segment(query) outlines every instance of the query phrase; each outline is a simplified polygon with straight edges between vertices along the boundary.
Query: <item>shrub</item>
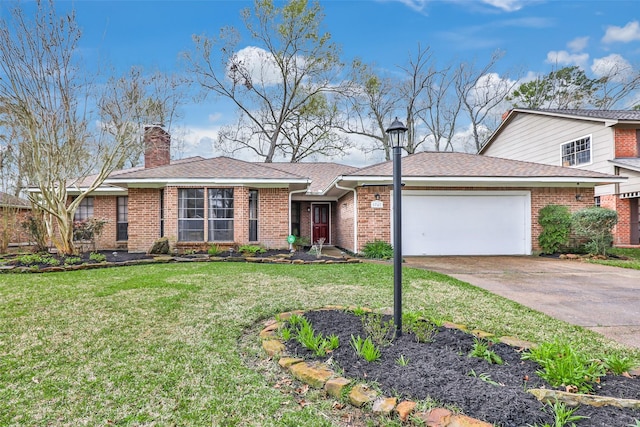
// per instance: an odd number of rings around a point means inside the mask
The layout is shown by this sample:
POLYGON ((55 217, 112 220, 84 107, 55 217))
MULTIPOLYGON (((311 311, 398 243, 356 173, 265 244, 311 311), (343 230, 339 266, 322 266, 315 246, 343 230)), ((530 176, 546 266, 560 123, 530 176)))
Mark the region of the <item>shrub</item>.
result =
POLYGON ((376 259, 389 259, 393 257, 393 249, 392 245, 384 241, 380 240, 375 240, 371 242, 367 242, 363 248, 363 254, 365 258, 376 259))
POLYGON ((21 224, 21 226, 29 236, 29 240, 34 245, 33 252, 47 252, 47 233, 46 226, 42 218, 42 213, 34 210, 34 214, 21 224))
POLYGON ((223 252, 223 251, 218 245, 214 244, 212 244, 208 249, 207 251, 208 255, 213 256, 219 255, 219 254, 223 252))
POLYGON ((243 245, 238 248, 238 252, 245 254, 253 255, 260 254, 265 252, 267 251, 263 248, 259 246, 255 245, 243 245))
POLYGON ((543 252, 549 254, 557 252, 560 247, 568 243, 571 227, 571 214, 567 206, 549 204, 539 211, 538 222, 543 228, 538 238, 539 244, 543 252))
POLYGON ((93 252, 89 255, 89 259, 92 261, 100 263, 106 261, 106 256, 103 254, 97 252, 93 252))
POLYGON ((589 240, 584 247, 590 254, 599 255, 606 255, 607 249, 611 247, 613 242, 612 231, 613 227, 617 224, 618 218, 617 212, 609 209, 598 207, 591 207, 579 211, 573 214, 572 221, 573 228, 576 234, 589 240))

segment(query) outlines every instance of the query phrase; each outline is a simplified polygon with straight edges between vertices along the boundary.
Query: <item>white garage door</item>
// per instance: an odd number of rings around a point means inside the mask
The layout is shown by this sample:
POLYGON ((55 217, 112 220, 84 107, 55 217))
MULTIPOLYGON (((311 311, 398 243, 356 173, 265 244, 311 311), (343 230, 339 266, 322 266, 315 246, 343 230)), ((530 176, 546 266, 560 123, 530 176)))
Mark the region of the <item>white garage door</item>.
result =
POLYGON ((403 255, 531 255, 531 226, 530 193, 522 191, 505 192, 499 191, 474 192, 470 191, 404 191, 402 210, 402 237, 403 255))

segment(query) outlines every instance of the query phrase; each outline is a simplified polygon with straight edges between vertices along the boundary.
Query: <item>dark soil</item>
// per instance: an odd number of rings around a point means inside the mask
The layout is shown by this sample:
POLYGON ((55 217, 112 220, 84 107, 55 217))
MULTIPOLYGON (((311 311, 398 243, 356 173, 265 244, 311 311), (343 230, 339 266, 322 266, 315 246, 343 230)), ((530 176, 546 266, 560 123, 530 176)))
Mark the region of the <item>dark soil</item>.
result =
MULTIPOLYGON (((45 268, 55 266, 89 264, 97 264, 102 261, 92 260, 90 251, 74 256, 60 256, 56 254, 46 254, 42 255, 42 258, 57 260, 57 264, 53 264, 49 262, 41 263, 26 263, 21 261, 21 256, 17 255, 8 261, 7 264, 19 266, 45 268)), ((114 263, 153 258, 149 255, 144 253, 129 253, 126 251, 96 251, 92 253, 99 253, 105 257, 105 262, 114 263)))
MULTIPOLYGON (((330 310, 309 312, 305 314, 316 332, 327 336, 332 334, 339 335, 340 345, 329 357, 344 371, 344 377, 375 383, 384 395, 419 401, 429 397, 444 405, 453 405, 469 416, 503 427, 554 424, 552 409, 537 401, 526 389, 535 388, 553 388, 535 373, 540 368, 535 362, 521 360, 522 350, 503 344, 493 344, 491 349, 501 357, 505 363, 501 365, 490 364, 483 359, 468 356, 474 344, 474 336, 456 329, 439 328, 432 343, 418 343, 413 334, 405 333, 389 346, 381 348, 382 356, 379 361, 370 363, 356 355, 350 344, 351 335, 366 337, 361 318, 351 313, 330 310), (493 385, 478 377, 487 375, 500 385, 493 385), (410 362, 405 366, 401 366, 396 362, 401 355, 410 362)), ((576 427, 596 426, 619 427, 635 426, 640 417, 640 410, 623 409, 612 407, 597 408, 589 406, 582 406, 573 414, 588 417, 575 422, 576 427)), ((593 394, 634 399, 640 399, 640 379, 608 375, 602 378, 593 394)), ((313 354, 293 339, 286 343, 289 353, 309 359, 315 358, 313 354)), ((389 320, 391 316, 384 316, 383 320, 389 320)))

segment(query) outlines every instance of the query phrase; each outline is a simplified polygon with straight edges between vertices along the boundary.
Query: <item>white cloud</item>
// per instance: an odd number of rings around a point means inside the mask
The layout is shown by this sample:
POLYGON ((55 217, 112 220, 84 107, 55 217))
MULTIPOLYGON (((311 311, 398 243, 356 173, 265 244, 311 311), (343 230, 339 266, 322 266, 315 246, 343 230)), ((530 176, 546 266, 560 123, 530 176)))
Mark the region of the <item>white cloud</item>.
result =
POLYGON ((223 114, 219 112, 217 112, 215 113, 209 114, 207 118, 209 123, 214 123, 219 121, 223 116, 223 114))
POLYGON ((619 42, 626 43, 640 40, 640 23, 637 21, 632 21, 628 23, 623 27, 613 26, 607 27, 606 32, 602 40, 604 43, 608 43, 619 42))
POLYGON ((591 68, 591 70, 596 77, 611 76, 615 82, 625 82, 634 72, 633 68, 629 62, 619 54, 612 54, 605 57, 594 59, 591 68))
POLYGON ((585 66, 589 58, 589 54, 585 53, 570 53, 564 50, 559 51, 552 51, 548 52, 546 62, 551 64, 564 65, 562 66, 571 65, 576 65, 582 68, 585 66))
POLYGON ((523 1, 519 0, 481 0, 482 2, 495 7, 503 10, 509 12, 517 11, 523 7, 523 1))
POLYGON ((588 45, 589 37, 587 36, 585 37, 579 37, 571 41, 567 44, 567 47, 573 52, 580 52, 584 50, 587 46, 588 45))
MULTIPOLYGON (((264 49, 253 46, 248 46, 238 51, 234 56, 234 60, 248 73, 252 84, 260 83, 266 86, 277 85, 282 81, 282 77, 274 60, 272 55, 264 49)), ((227 65, 227 75, 230 79, 234 78, 231 64, 227 65)))

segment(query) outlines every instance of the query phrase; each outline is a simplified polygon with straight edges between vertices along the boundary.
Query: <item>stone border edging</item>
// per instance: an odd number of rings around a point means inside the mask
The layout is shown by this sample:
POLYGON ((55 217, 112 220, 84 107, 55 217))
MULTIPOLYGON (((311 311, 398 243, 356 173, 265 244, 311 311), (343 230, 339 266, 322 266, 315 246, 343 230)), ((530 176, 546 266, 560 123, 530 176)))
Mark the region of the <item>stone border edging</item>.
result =
MULTIPOLYGON (((321 362, 306 362, 301 358, 290 357, 286 352, 286 347, 277 335, 277 331, 292 314, 303 315, 306 311, 297 310, 278 314, 275 319, 268 320, 259 335, 262 340, 262 347, 270 358, 277 357, 279 365, 297 379, 313 388, 322 389, 329 395, 337 399, 345 397, 352 406, 360 409, 371 404, 371 410, 375 415, 396 416, 405 424, 415 418, 422 425, 432 425, 442 427, 492 427, 492 424, 463 415, 454 413, 444 408, 437 408, 427 411, 415 412, 417 402, 406 400, 398 402, 397 398, 381 396, 365 383, 354 384, 353 380, 339 376, 328 366, 321 362)), ((542 403, 552 403, 559 401, 571 406, 582 404, 599 407, 604 406, 613 406, 624 408, 640 409, 640 400, 618 398, 569 393, 555 390, 539 389, 527 390, 542 403)), ((477 329, 469 331, 465 325, 446 322, 442 326, 452 329, 458 329, 469 332, 479 338, 492 338, 496 335, 477 329)), ((525 349, 535 348, 537 344, 507 336, 497 338, 504 344, 525 349)), ((334 306, 326 306, 315 310, 354 310, 356 307, 334 306)), ((640 367, 634 370, 640 377, 640 367)))
POLYGON ((245 262, 249 263, 310 265, 315 264, 350 264, 361 263, 361 260, 356 258, 349 258, 323 259, 309 261, 298 259, 290 260, 286 256, 264 257, 220 257, 206 256, 191 258, 180 256, 156 256, 152 258, 114 262, 89 263, 65 266, 65 265, 40 268, 23 266, 0 266, 0 274, 11 274, 61 272, 115 267, 137 265, 150 264, 190 262, 245 262))

